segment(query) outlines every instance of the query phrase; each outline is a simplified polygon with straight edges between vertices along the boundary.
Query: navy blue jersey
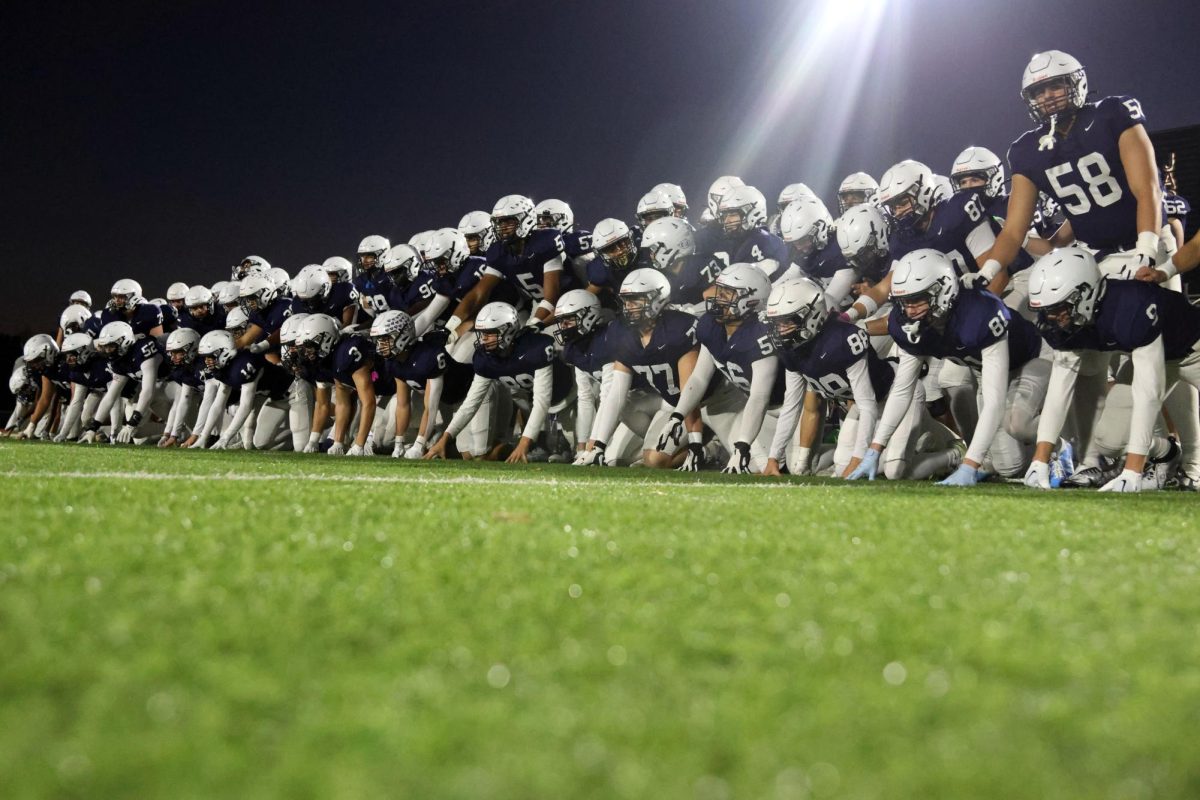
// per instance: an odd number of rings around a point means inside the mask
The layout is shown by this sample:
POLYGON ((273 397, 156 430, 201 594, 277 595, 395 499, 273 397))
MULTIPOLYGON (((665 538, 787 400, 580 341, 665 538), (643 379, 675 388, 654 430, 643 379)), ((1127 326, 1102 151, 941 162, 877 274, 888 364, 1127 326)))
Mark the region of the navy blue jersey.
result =
POLYGON ((26 364, 27 373, 32 380, 39 383, 41 378, 46 378, 57 388, 68 390, 72 381, 71 371, 65 364, 63 360, 59 359, 53 365, 45 365, 39 369, 35 369, 26 364))
POLYGON ((1067 217, 1078 240, 1097 250, 1129 249, 1135 245, 1138 232, 1136 223, 1137 201, 1130 188, 1119 150, 1119 138, 1124 131, 1136 125, 1145 125, 1146 119, 1138 101, 1131 97, 1116 96, 1085 104, 1077 113, 1065 137, 1055 136, 1055 145, 1049 149, 1039 149, 1039 139, 1050 131, 1048 123, 1024 134, 1011 146, 1008 156, 1011 174, 1025 176, 1041 191, 1056 199, 1067 217))
POLYGON ((763 225, 748 232, 731 247, 731 259, 729 263, 757 263, 771 258, 778 264, 769 276, 770 280, 775 280, 790 266, 789 248, 780 237, 773 234, 763 225))
POLYGON ((165 359, 166 369, 165 380, 184 386, 189 386, 195 389, 202 389, 204 381, 207 376, 202 358, 197 358, 190 364, 182 364, 177 366, 171 363, 169 357, 165 359))
MULTIPOLYGON (((986 196, 974 191, 962 191, 934 205, 930 212, 930 221, 924 232, 913 228, 901 228, 894 231, 889 238, 889 258, 895 262, 914 250, 928 248, 936 250, 946 255, 952 262, 957 274, 978 272, 980 268, 968 245, 968 236, 982 224, 987 224, 995 236, 1003 227, 988 211, 993 204, 986 196)), ((1032 259, 1021 249, 1010 266, 1010 275, 1032 266, 1032 259)))
POLYGON ((557 357, 554 340, 548 335, 529 331, 518 335, 509 354, 504 356, 477 349, 473 359, 474 372, 484 377, 497 380, 511 391, 528 391, 533 389, 535 372, 540 368, 549 365, 553 366, 553 384, 551 404, 558 403, 567 397, 574 386, 573 371, 557 357))
POLYGON ((293 302, 291 298, 277 297, 266 310, 260 309, 248 316, 250 324, 257 325, 262 331, 255 341, 265 341, 273 333, 279 330, 288 317, 293 313, 292 306, 293 302))
POLYGON ((725 266, 722 262, 697 254, 678 259, 669 271, 664 272, 670 283, 671 289, 671 303, 693 305, 704 302, 703 292, 713 284, 725 266))
POLYGON ((152 330, 162 326, 163 322, 161 308, 149 303, 141 303, 134 310, 132 317, 128 318, 122 313, 105 308, 101 313, 101 326, 116 321, 125 321, 132 327, 135 336, 149 336, 152 330))
MULTIPOLYGON (((498 241, 494 242, 486 253, 487 270, 513 286, 523 295, 535 304, 544 300, 543 284, 546 264, 564 255, 564 245, 562 237, 556 229, 535 229, 521 242, 514 246, 498 241)), ((560 286, 565 292, 568 276, 565 272, 560 279, 560 286)))
POLYGON ((359 297, 357 291, 350 282, 339 282, 331 286, 330 291, 325 303, 325 310, 318 313, 325 313, 331 316, 336 320, 342 320, 344 311, 347 306, 357 306, 359 297))
POLYGON ((179 313, 170 303, 158 305, 163 322, 163 333, 169 333, 175 331, 180 327, 179 313))
POLYGON ((608 342, 609 331, 615 327, 615 322, 596 327, 589 335, 577 340, 568 342, 563 348, 562 357, 566 363, 589 374, 594 380, 600 380, 604 366, 613 362, 611 347, 608 342))
POLYGON ((609 326, 606 344, 613 359, 628 367, 641 382, 650 386, 665 400, 672 405, 677 403, 683 383, 678 370, 678 361, 687 353, 698 349, 697 329, 699 322, 698 317, 673 309, 665 309, 658 317, 648 342, 644 347, 637 329, 623 324, 614 324, 609 326))
POLYGON ((133 378, 140 378, 142 362, 157 356, 163 356, 163 351, 157 340, 152 337, 137 339, 127 350, 124 355, 117 356, 107 362, 109 370, 113 375, 122 375, 133 378))
MULTIPOLYGON (((459 303, 475 286, 479 281, 487 264, 486 260, 478 256, 469 256, 461 266, 457 273, 441 275, 430 273, 430 286, 433 294, 440 294, 450 299, 453 305, 459 303)), ((443 318, 448 320, 451 309, 447 309, 443 318)))
POLYGON ((831 316, 814 338, 797 348, 784 347, 778 350, 781 363, 786 369, 803 375, 811 389, 826 399, 845 402, 854 399, 847 370, 859 360, 866 359, 869 378, 877 401, 884 402, 893 381, 894 371, 889 363, 878 357, 865 331, 854 325, 831 316))
POLYGON ((376 269, 373 274, 365 271, 355 276, 353 280, 353 285, 360 298, 366 300, 359 305, 365 306, 372 315, 377 315, 396 307, 389 305, 389 299, 393 285, 391 278, 383 269, 376 269))
POLYGON ((70 382, 79 384, 89 389, 94 390, 104 389, 110 381, 112 376, 108 369, 107 363, 101 358, 93 357, 85 365, 67 368, 67 375, 70 382))
POLYGON ((180 327, 194 330, 201 336, 214 330, 223 330, 225 326, 226 312, 222 307, 215 303, 210 306, 210 312, 202 318, 196 318, 185 308, 180 315, 180 327))
POLYGON ((1186 198, 1175 194, 1164 194, 1163 201, 1163 213, 1164 219, 1178 219, 1182 222, 1185 222, 1187 216, 1190 212, 1190 205, 1186 198))
POLYGON ((83 330, 94 339, 98 337, 104 323, 101 314, 94 314, 84 323, 83 330))
POLYGON ((982 366, 982 350, 1007 337, 1008 342, 1010 375, 1040 354, 1041 342, 1036 327, 1019 315, 1015 314, 997 297, 986 290, 961 289, 952 309, 941 326, 926 324, 918 328, 909 324, 902 314, 900 303, 895 303, 888 318, 888 331, 901 349, 912 355, 946 359, 957 364, 975 367, 982 366))
POLYGON ((267 394, 273 401, 285 397, 293 379, 291 373, 267 360, 263 354, 254 354, 247 351, 239 351, 226 366, 214 371, 211 376, 227 386, 238 388, 257 379, 256 391, 267 394))
POLYGON ((355 384, 353 378, 354 373, 364 366, 370 366, 375 354, 373 343, 365 336, 352 335, 341 340, 334 348, 331 354, 331 363, 333 375, 336 381, 353 388, 355 384))
POLYGON ((440 402, 450 405, 456 405, 464 399, 472 382, 474 374, 471 366, 456 361, 447 354, 444 347, 445 335, 436 335, 423 338, 412 347, 403 359, 386 359, 383 364, 384 371, 393 381, 401 380, 413 390, 423 392, 429 379, 443 376, 443 386, 440 402))
POLYGON ((1069 335, 1057 329, 1042 332, 1047 342, 1054 350, 1090 350, 1128 352, 1148 344, 1162 334, 1166 361, 1179 360, 1190 354, 1200 339, 1200 309, 1188 303, 1186 296, 1151 283, 1128 280, 1107 280, 1092 323, 1069 335))
POLYGON ((835 236, 831 235, 825 248, 819 251, 812 252, 803 262, 796 262, 804 274, 809 277, 827 281, 837 272, 848 267, 835 236))
POLYGON ((565 255, 569 258, 575 259, 586 255, 592 251, 591 231, 573 227, 562 234, 565 255))
MULTIPOLYGON (((748 393, 751 387, 751 375, 754 362, 776 354, 767 325, 755 316, 745 320, 731 336, 727 336, 725 326, 711 313, 706 313, 699 318, 696 334, 699 343, 708 349, 722 375, 743 392, 748 393)), ((776 374, 775 384, 770 395, 770 406, 777 406, 782 402, 785 392, 785 370, 779 369, 776 374)))

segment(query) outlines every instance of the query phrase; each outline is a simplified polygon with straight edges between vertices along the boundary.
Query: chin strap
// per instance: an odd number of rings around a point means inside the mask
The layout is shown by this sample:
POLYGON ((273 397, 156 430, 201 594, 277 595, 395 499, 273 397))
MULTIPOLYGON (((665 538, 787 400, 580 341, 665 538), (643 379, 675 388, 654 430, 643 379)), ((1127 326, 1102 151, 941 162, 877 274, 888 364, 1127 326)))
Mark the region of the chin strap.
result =
POLYGON ((1055 134, 1058 114, 1053 114, 1050 119, 1050 128, 1048 133, 1039 138, 1039 143, 1038 150, 1041 151, 1054 149, 1055 143, 1055 134))

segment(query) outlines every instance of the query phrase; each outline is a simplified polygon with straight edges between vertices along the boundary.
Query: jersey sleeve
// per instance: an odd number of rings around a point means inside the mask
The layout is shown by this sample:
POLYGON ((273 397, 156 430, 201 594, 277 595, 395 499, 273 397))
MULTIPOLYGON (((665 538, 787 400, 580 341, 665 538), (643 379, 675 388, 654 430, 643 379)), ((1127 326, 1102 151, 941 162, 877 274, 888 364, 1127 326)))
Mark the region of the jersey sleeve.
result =
POLYGON ((1006 339, 1012 312, 997 298, 991 295, 981 293, 963 294, 973 298, 966 310, 967 312, 957 333, 961 344, 969 351, 982 350, 999 341, 1006 339))
POLYGON ((1098 109, 1103 115, 1106 124, 1114 137, 1118 137, 1126 130, 1137 125, 1146 125, 1146 119, 1140 103, 1136 98, 1129 96, 1115 96, 1104 98, 1098 105, 1098 109))

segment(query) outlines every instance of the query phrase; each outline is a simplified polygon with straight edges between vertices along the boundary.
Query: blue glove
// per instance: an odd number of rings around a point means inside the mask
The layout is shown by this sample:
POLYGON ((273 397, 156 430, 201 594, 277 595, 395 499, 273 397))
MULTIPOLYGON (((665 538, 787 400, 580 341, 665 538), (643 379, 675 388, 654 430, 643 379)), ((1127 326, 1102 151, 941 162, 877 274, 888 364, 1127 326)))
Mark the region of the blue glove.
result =
POLYGON ((938 485, 945 486, 974 486, 978 482, 979 476, 977 469, 966 464, 961 464, 951 476, 938 483, 938 485))
POLYGON ((874 480, 877 472, 880 452, 872 448, 868 448, 863 457, 860 463, 856 468, 847 478, 847 480, 856 480, 865 477, 869 480, 874 480))

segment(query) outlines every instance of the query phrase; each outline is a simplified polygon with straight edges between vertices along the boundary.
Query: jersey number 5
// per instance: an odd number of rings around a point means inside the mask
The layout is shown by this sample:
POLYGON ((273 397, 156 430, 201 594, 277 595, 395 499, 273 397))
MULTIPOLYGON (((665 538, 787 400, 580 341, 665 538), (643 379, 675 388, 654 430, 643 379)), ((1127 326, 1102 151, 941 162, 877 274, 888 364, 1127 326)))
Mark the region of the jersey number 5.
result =
POLYGON ((1100 152, 1094 152, 1077 160, 1075 167, 1069 162, 1049 168, 1045 172, 1058 197, 1063 203, 1063 209, 1073 215, 1084 215, 1092 208, 1092 201, 1099 207, 1106 207, 1120 200, 1123 194, 1120 184, 1113 176, 1105 158, 1100 152), (1076 168, 1087 185, 1087 193, 1079 185, 1062 183, 1059 179, 1071 173, 1076 168))

